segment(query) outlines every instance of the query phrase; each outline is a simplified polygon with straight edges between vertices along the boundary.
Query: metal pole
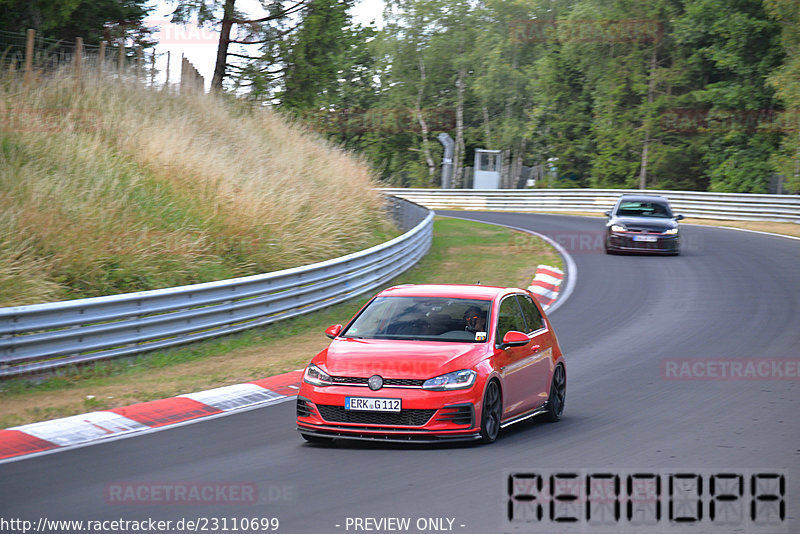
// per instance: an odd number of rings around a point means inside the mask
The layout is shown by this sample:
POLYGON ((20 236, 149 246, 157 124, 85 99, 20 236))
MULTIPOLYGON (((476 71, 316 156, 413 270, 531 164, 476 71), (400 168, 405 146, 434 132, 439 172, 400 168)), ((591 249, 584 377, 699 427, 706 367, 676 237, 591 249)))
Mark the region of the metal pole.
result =
POLYGON ((170 74, 170 66, 171 55, 170 51, 167 51, 167 59, 166 74, 166 78, 164 86, 165 89, 169 90, 170 74))
POLYGON ((151 61, 150 84, 150 88, 154 87, 155 80, 156 64, 156 53, 154 49, 152 52, 151 61))
POLYGON ((452 188, 453 162, 455 143, 448 133, 441 133, 437 138, 444 147, 444 153, 442 161, 442 172, 441 185, 442 189, 448 189, 452 188))

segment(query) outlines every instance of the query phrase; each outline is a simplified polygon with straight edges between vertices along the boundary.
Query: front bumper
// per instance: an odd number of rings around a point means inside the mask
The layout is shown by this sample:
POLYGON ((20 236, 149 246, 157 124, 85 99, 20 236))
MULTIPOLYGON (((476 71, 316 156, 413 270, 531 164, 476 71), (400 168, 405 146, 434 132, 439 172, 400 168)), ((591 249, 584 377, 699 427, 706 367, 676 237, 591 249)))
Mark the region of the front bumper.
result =
POLYGON ((635 252, 661 254, 675 254, 679 253, 679 235, 651 234, 642 234, 633 232, 627 233, 610 232, 606 241, 606 247, 608 251, 635 252), (643 235, 650 237, 655 237, 655 241, 637 241, 633 238, 643 235))
POLYGON ((397 413, 344 410, 344 396, 364 396, 365 392, 362 388, 355 392, 346 387, 331 386, 326 387, 302 387, 297 399, 297 428, 301 433, 320 437, 353 439, 375 441, 416 442, 467 441, 480 439, 479 414, 469 392, 475 389, 455 392, 433 392, 416 389, 395 390, 378 396, 401 397, 402 409, 397 413))

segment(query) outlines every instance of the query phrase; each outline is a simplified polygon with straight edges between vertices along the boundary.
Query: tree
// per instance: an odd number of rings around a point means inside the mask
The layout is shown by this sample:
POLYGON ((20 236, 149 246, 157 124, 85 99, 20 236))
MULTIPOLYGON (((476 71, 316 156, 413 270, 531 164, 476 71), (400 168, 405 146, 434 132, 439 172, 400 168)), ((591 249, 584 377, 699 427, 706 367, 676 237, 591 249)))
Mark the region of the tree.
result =
POLYGON ((780 150, 773 154, 772 164, 785 179, 785 190, 794 193, 800 193, 800 5, 794 0, 764 0, 765 7, 771 18, 777 21, 781 27, 781 42, 786 61, 768 76, 768 82, 786 109, 779 117, 778 130, 784 135, 780 150))
POLYGON ((221 91, 228 73, 228 68, 232 66, 228 61, 229 56, 253 60, 258 58, 229 52, 229 45, 234 44, 248 45, 255 44, 263 44, 275 39, 275 32, 271 23, 280 23, 304 7, 309 0, 260 0, 268 15, 255 19, 250 19, 235 7, 236 0, 169 0, 177 5, 172 18, 173 22, 187 23, 195 15, 201 25, 207 22, 220 24, 220 38, 214 72, 211 85, 212 90, 221 91), (245 39, 232 39, 231 35, 234 25, 240 26, 244 31, 245 39))
POLYGON ((780 45, 780 24, 768 17, 760 0, 685 0, 685 14, 677 20, 675 32, 692 88, 681 98, 688 106, 705 111, 712 120, 702 124, 699 131, 707 130, 702 156, 710 189, 714 191, 764 193, 775 170, 772 155, 779 146, 781 134, 747 124, 747 119, 763 110, 773 110, 779 104, 772 89, 764 82, 783 62, 783 51, 780 45))
POLYGON ((277 96, 283 106, 296 110, 311 110, 329 95, 336 93, 341 74, 344 69, 344 58, 351 44, 350 40, 352 36, 348 30, 351 24, 349 12, 354 0, 311 0, 303 14, 302 22, 298 29, 287 42, 287 51, 284 57, 285 67, 283 90, 277 96))
POLYGON ((148 14, 147 0, 0 0, 0 26, 3 30, 16 32, 34 28, 39 36, 73 42, 78 37, 83 38, 85 44, 98 44, 109 37, 108 28, 116 28, 121 36, 133 38, 139 42, 145 42, 148 32, 141 22, 148 14))

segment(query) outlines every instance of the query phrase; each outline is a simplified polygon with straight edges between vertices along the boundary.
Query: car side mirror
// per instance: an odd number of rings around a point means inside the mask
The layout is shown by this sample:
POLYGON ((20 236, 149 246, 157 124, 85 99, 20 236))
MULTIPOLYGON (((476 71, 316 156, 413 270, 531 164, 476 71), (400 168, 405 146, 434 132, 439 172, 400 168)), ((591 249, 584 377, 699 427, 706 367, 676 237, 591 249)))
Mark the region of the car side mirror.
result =
POLYGON ((513 347, 523 346, 527 344, 530 340, 527 335, 522 332, 513 330, 508 332, 503 336, 502 342, 499 346, 500 350, 505 350, 506 348, 513 347))
POLYGON ((341 332, 343 328, 341 324, 336 324, 328 327, 325 331, 325 335, 330 338, 333 339, 338 336, 341 332))
POLYGON ((608 210, 604 212, 604 215, 607 217, 611 217, 611 210, 608 210))
POLYGON ((680 215, 677 215, 673 218, 677 221, 685 219, 684 218, 684 216, 679 214, 680 215))

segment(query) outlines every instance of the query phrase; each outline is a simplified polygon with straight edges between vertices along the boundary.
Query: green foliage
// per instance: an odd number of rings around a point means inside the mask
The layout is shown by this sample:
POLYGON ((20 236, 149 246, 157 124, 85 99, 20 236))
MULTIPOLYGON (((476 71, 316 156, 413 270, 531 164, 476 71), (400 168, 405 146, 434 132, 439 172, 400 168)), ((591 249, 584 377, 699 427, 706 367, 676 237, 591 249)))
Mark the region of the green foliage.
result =
MULTIPOLYGON (((376 109, 446 109, 463 116, 463 151, 457 152, 458 164, 470 165, 474 147, 510 150, 510 161, 532 166, 549 162, 558 169, 548 186, 636 187, 765 192, 775 171, 784 175, 788 189, 800 190, 800 139, 795 129, 737 125, 753 113, 786 109, 785 120, 795 127, 800 91, 800 61, 798 57, 798 6, 794 0, 575 0, 571 1, 531 0, 469 2, 432 0, 392 0, 393 16, 364 50, 360 105, 376 109), (669 123, 669 114, 688 111, 696 114, 688 128, 669 123), (727 123, 705 121, 719 115, 735 118, 727 123), (464 82, 464 95, 459 95, 457 84, 464 82), (616 24, 621 33, 610 31, 616 24)), ((423 132, 420 121, 411 120, 403 132, 326 130, 330 137, 366 154, 389 184, 407 186, 438 186, 441 149, 433 139, 438 130, 423 132)), ((454 122, 441 129, 457 139, 461 132, 454 122)), ((329 99, 326 105, 343 106, 343 100, 329 99)))
POLYGON ((127 36, 143 43, 148 32, 140 23, 146 16, 149 9, 147 0, 0 0, 0 29, 13 32, 35 29, 41 37, 73 41, 78 37, 83 38, 86 44, 96 44, 105 39, 120 36, 110 34, 112 28, 117 32, 123 32, 127 36))
POLYGON ((794 0, 764 0, 765 7, 771 18, 777 21, 781 28, 781 42, 786 55, 784 63, 769 74, 768 82, 784 105, 785 110, 781 118, 782 122, 789 126, 785 129, 780 149, 771 155, 771 162, 780 175, 786 180, 784 186, 787 192, 800 194, 800 4, 794 0))
MULTIPOLYGON (((506 150, 505 164, 515 169, 522 165, 556 167, 546 186, 671 188, 764 193, 775 173, 782 175, 786 191, 800 192, 800 4, 795 0, 404 0, 387 0, 386 26, 380 30, 354 24, 350 13, 355 0, 311 0, 299 6, 287 0, 262 0, 267 18, 241 25, 248 42, 261 43, 258 57, 230 67, 236 72, 236 89, 249 91, 250 98, 277 106, 340 146, 364 154, 388 185, 438 187, 443 150, 436 136, 445 132, 456 140, 456 169, 471 164, 476 147, 506 150), (740 125, 752 114, 777 112, 779 124, 740 125), (675 113, 691 114, 691 124, 677 127, 668 118, 675 113), (722 116, 733 118, 728 122, 712 119, 722 116)), ((0 0, 9 10, 0 13, 0 21, 40 17, 44 27, 68 28, 77 17, 114 20, 122 10, 132 10, 127 19, 139 20, 142 0, 78 0, 42 1, 0 0)), ((176 20, 219 21, 225 5, 237 20, 247 17, 233 8, 233 0, 174 0, 176 20)))
POLYGON ((314 109, 316 104, 327 104, 326 94, 335 93, 339 74, 346 69, 345 56, 352 43, 351 34, 347 31, 350 21, 348 10, 351 6, 353 0, 313 0, 304 15, 303 22, 298 30, 285 45, 288 49, 284 57, 286 63, 283 90, 278 96, 284 106, 294 110, 303 110, 314 109))

